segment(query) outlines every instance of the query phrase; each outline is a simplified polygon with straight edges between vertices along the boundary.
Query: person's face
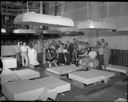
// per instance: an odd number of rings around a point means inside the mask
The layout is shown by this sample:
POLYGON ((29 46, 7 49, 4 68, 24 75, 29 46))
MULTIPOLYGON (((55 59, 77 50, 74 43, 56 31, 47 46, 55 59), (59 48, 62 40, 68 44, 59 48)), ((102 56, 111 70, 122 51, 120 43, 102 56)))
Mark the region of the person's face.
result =
POLYGON ((64 45, 60 44, 60 48, 64 47, 62 46, 64 45))
POLYGON ((101 46, 103 45, 99 45, 99 48, 103 47, 101 46))
POLYGON ((18 42, 17 45, 20 45, 20 42, 18 42))
POLYGON ((104 39, 101 39, 101 43, 104 43, 104 39))
POLYGON ((24 41, 23 45, 25 46, 26 44, 24 41))
POLYGON ((65 43, 68 45, 71 43, 68 41, 65 43))
POLYGON ((97 45, 100 44, 99 40, 98 42, 97 40, 97 45))

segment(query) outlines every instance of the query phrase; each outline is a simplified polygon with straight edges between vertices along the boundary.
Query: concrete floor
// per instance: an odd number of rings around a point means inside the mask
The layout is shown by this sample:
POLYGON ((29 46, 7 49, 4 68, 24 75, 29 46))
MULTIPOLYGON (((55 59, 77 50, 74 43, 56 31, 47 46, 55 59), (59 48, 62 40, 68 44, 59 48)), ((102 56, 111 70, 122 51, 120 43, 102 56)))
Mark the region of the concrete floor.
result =
MULTIPOLYGON (((107 83, 109 84, 105 84, 101 82, 97 84, 89 85, 85 87, 82 89, 77 87, 72 84, 71 80, 67 79, 61 79, 63 80, 71 83, 71 90, 68 92, 62 93, 64 94, 59 94, 56 99, 56 101, 113 101, 119 98, 123 98, 127 99, 127 88, 128 84, 126 79, 127 77, 126 75, 120 74, 116 76, 111 78, 111 80, 107 83)), ((40 72, 41 77, 46 77, 47 75, 45 73, 46 66, 43 68, 37 67, 33 70, 39 71, 37 72, 40 72)), ((0 97, 2 96, 1 89, 0 91, 0 97)))

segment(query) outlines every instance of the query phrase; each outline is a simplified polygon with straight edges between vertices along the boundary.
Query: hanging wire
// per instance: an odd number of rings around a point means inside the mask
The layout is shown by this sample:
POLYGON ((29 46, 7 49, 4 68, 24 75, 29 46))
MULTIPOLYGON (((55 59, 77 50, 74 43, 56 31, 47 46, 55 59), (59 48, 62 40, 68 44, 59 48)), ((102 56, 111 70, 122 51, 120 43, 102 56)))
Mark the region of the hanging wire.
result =
POLYGON ((65 6, 65 2, 63 3, 62 1, 61 5, 63 5, 61 9, 61 17, 62 17, 64 12, 65 6))
POLYGON ((27 12, 29 12, 28 5, 28 0, 27 3, 27 12))
POLYGON ((110 3, 108 1, 107 3, 107 17, 109 17, 109 7, 110 3))
POLYGON ((87 19, 88 21, 90 19, 89 14, 90 16, 89 9, 89 2, 87 2, 87 19))
POLYGON ((40 1, 40 14, 42 14, 42 1, 40 1))

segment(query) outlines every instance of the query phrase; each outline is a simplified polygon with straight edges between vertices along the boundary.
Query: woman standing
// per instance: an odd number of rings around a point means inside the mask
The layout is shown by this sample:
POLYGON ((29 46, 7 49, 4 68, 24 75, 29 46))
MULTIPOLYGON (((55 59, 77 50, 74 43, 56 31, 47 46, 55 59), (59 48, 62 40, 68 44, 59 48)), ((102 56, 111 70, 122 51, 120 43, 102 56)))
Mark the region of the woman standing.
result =
POLYGON ((34 66, 39 64, 37 60, 37 53, 36 49, 33 48, 32 44, 29 44, 28 53, 29 66, 30 68, 34 68, 34 66))

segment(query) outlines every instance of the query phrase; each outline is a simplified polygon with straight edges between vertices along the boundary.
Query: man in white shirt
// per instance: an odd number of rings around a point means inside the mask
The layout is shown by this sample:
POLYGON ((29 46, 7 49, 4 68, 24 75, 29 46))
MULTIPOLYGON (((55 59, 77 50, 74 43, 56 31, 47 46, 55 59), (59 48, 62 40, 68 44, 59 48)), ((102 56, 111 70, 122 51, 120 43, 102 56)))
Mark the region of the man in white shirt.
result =
POLYGON ((20 48, 22 59, 22 65, 26 67, 28 67, 28 47, 24 41, 23 44, 20 48))

